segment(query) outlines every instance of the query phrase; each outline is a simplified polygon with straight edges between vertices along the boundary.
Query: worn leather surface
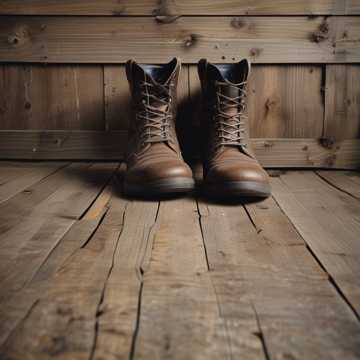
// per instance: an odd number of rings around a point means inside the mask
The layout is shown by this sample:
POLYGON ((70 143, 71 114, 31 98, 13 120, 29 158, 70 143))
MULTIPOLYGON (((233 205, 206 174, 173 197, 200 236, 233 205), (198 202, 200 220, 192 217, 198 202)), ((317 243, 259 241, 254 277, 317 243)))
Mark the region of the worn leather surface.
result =
MULTIPOLYGON (((128 61, 126 68, 132 99, 132 113, 129 134, 129 141, 127 155, 127 171, 125 178, 127 182, 137 184, 146 184, 153 181, 164 179, 179 178, 192 178, 192 173, 190 168, 184 161, 182 157, 175 129, 175 123, 177 106, 176 89, 181 65, 178 59, 174 58, 170 63, 163 65, 140 65, 132 60, 128 61), (144 133, 152 131, 151 128, 144 129, 145 120, 138 117, 139 112, 144 112, 144 101, 150 101, 152 108, 160 110, 169 113, 167 135, 163 137, 157 134, 151 134, 151 142, 144 142, 144 133), (144 98, 144 87, 140 87, 142 82, 150 84, 146 90, 152 96, 144 98), (157 96, 165 100, 161 102, 157 100, 157 96)), ((156 120, 156 116, 152 119, 156 120)))
POLYGON ((204 59, 199 62, 198 67, 199 76, 201 81, 203 102, 203 110, 201 121, 201 128, 203 136, 202 147, 202 153, 204 168, 204 179, 206 183, 218 183, 250 181, 268 185, 269 181, 267 173, 256 160, 249 141, 249 126, 246 114, 246 96, 239 96, 246 93, 246 84, 250 71, 250 65, 246 59, 236 64, 226 64, 216 65, 209 63, 204 59), (233 131, 234 127, 230 122, 236 122, 236 115, 239 114, 244 131, 241 135, 241 140, 235 139, 232 144, 228 144, 221 138, 218 123, 217 124, 219 111, 225 112, 228 117, 223 122, 221 129, 224 131, 229 130, 233 131), (239 107, 227 107, 220 103, 218 93, 220 93, 230 99, 238 97, 239 107), (240 114, 240 109, 244 104, 245 114, 240 114), (221 86, 217 85, 220 81, 221 86))

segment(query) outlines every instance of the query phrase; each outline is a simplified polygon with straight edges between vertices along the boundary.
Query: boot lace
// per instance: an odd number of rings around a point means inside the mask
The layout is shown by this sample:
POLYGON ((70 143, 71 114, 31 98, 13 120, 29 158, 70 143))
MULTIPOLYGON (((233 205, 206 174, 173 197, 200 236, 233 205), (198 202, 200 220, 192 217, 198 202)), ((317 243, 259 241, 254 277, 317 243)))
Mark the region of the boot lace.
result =
POLYGON ((247 81, 237 84, 230 84, 226 82, 217 81, 217 86, 218 85, 216 93, 217 101, 215 107, 216 130, 218 138, 218 145, 240 145, 244 147, 247 147, 246 130, 246 123, 247 119, 246 108, 246 98, 247 94, 246 89, 247 81), (221 91, 221 87, 229 87, 230 86, 235 88, 239 91, 239 95, 235 97, 231 97, 224 95, 221 91), (230 109, 237 109, 236 113, 232 114, 226 112, 230 109))
POLYGON ((142 106, 142 110, 136 113, 136 118, 142 125, 139 132, 140 139, 143 144, 161 141, 168 141, 171 137, 170 129, 171 125, 170 121, 172 117, 170 110, 172 100, 169 87, 173 84, 167 85, 154 84, 146 81, 140 83, 141 88, 142 106))

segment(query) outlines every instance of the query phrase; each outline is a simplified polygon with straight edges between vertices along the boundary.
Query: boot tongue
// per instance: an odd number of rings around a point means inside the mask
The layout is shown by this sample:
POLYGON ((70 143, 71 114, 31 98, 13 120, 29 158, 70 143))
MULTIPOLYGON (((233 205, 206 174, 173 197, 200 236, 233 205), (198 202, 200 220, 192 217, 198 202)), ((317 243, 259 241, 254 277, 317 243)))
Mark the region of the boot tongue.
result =
POLYGON ((236 129, 231 125, 238 125, 236 118, 240 110, 240 107, 236 105, 235 101, 239 101, 238 97, 239 97, 241 93, 240 89, 242 89, 244 85, 240 85, 247 80, 250 70, 250 66, 247 60, 242 60, 241 62, 234 64, 223 64, 217 65, 209 64, 209 78, 214 81, 214 90, 223 95, 225 97, 220 97, 222 103, 217 105, 221 111, 230 117, 233 116, 233 118, 223 118, 226 125, 223 125, 223 130, 232 132, 236 129), (233 102, 224 98, 226 97, 236 100, 233 102), (216 87, 216 82, 221 82, 222 84, 216 87))
MULTIPOLYGON (((134 78, 137 81, 144 81, 149 84, 147 87, 148 92, 150 95, 147 100, 149 105, 156 111, 163 112, 167 111, 169 104, 168 100, 169 96, 169 90, 165 87, 173 78, 177 76, 178 71, 178 61, 175 57, 171 62, 165 65, 150 65, 146 64, 142 65, 135 63, 133 68, 134 74, 134 78)), ((154 121, 158 119, 160 122, 161 117, 151 116, 154 121)), ((163 142, 163 139, 159 137, 159 142, 163 142)))

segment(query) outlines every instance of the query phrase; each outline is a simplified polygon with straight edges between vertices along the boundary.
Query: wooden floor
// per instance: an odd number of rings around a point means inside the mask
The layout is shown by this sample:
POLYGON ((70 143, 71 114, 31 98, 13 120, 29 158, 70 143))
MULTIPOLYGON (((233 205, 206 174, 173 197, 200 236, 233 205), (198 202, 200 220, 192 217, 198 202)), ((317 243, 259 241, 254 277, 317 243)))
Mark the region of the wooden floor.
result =
POLYGON ((195 196, 160 202, 125 199, 121 193, 121 165, 116 163, 39 163, 1 162, 0 171, 0 359, 173 359, 274 359, 279 360, 360 359, 360 173, 345 171, 273 171, 271 179, 274 197, 257 203, 217 204, 195 196))

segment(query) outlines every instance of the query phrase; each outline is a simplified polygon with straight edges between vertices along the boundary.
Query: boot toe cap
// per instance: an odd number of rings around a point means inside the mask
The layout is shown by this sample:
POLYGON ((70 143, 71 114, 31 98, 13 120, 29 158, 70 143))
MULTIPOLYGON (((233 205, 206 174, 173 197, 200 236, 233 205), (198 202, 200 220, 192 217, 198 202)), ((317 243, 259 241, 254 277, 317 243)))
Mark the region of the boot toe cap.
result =
POLYGON ((211 192, 215 192, 225 196, 228 195, 260 196, 264 197, 269 196, 271 191, 268 174, 258 163, 252 163, 248 165, 239 166, 239 164, 219 164, 211 169, 206 176, 205 183, 208 189, 211 189, 211 192))
POLYGON ((142 183, 146 183, 159 180, 166 179, 187 178, 192 179, 192 172, 188 165, 180 161, 164 161, 151 164, 145 164, 141 166, 137 166, 127 172, 126 176, 126 180, 130 182, 142 183))

